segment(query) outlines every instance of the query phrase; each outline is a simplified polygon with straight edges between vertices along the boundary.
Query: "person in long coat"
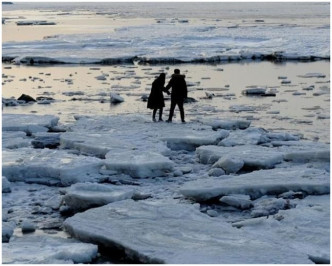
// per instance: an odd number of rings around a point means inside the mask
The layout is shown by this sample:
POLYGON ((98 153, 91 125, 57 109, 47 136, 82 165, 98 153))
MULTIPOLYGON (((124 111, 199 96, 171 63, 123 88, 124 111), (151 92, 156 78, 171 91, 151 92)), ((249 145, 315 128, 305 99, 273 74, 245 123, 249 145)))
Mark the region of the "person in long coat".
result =
POLYGON ((181 75, 179 69, 175 69, 171 79, 165 89, 166 92, 169 93, 169 89, 172 88, 171 97, 171 105, 168 120, 165 122, 172 122, 172 120, 174 112, 176 105, 178 105, 180 112, 181 119, 182 123, 186 123, 185 119, 184 106, 183 108, 184 101, 187 97, 187 93, 188 93, 185 79, 185 75, 181 75))
POLYGON ((159 109, 159 121, 163 121, 162 117, 163 111, 163 107, 165 107, 164 97, 163 94, 165 82, 165 77, 166 77, 165 73, 161 73, 157 79, 152 83, 152 86, 150 94, 148 100, 147 108, 152 109, 153 109, 152 119, 155 123, 156 122, 156 118, 155 118, 157 110, 159 109))

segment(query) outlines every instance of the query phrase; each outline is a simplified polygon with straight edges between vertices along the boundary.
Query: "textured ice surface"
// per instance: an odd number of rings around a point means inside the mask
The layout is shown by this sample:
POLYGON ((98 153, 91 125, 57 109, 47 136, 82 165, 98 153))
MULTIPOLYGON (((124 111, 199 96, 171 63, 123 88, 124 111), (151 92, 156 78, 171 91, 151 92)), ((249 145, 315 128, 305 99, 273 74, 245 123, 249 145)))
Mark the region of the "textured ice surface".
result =
POLYGON ((150 177, 163 176, 167 173, 173 171, 174 163, 170 159, 160 154, 153 152, 146 151, 145 153, 132 151, 115 153, 114 155, 112 151, 106 154, 106 159, 104 163, 107 169, 116 171, 127 174, 133 177, 141 178, 150 177))
POLYGON ((100 158, 105 158, 105 155, 109 152, 113 152, 116 154, 121 151, 125 149, 133 149, 136 147, 129 143, 122 140, 116 137, 114 137, 109 133, 98 132, 94 133, 84 132, 68 132, 61 134, 60 138, 61 148, 65 149, 67 148, 79 150, 82 154, 86 154, 96 156, 100 158))
POLYGON ((98 180, 99 176, 98 172, 101 166, 101 160, 94 157, 80 156, 72 154, 62 150, 37 149, 25 148, 14 150, 3 150, 2 170, 4 175, 11 181, 21 181, 45 184, 57 184, 68 185, 79 182, 95 181, 98 180))
POLYGON ((96 245, 80 242, 76 240, 57 237, 43 236, 28 235, 26 236, 12 238, 8 244, 2 244, 2 262, 6 264, 56 264, 79 263, 89 263, 92 259, 96 257, 98 249, 96 245))
POLYGON ((323 263, 329 263, 330 257, 330 239, 329 235, 330 227, 330 195, 324 195, 322 196, 309 196, 302 200, 296 200, 296 207, 286 210, 281 210, 276 214, 267 218, 257 218, 235 223, 232 225, 239 227, 244 231, 257 236, 257 238, 263 238, 268 241, 278 242, 282 245, 286 245, 295 250, 307 253, 313 261, 323 263))
POLYGON ((2 222, 2 243, 8 243, 14 232, 14 230, 16 226, 14 222, 2 222))
POLYGON ((251 216, 254 217, 266 216, 271 215, 276 213, 280 210, 287 208, 288 203, 285 199, 281 198, 266 198, 262 197, 262 198, 256 200, 255 204, 254 202, 254 207, 251 211, 251 216))
POLYGON ((15 149, 23 147, 27 147, 31 145, 31 139, 29 139, 26 137, 26 133, 22 131, 2 131, 2 148, 13 149, 15 149))
POLYGON ((76 117, 79 120, 69 129, 73 132, 66 132, 61 135, 61 148, 67 148, 76 149, 85 154, 91 154, 99 157, 104 158, 107 153, 115 155, 126 151, 131 152, 135 151, 142 152, 149 151, 167 155, 170 149, 166 146, 166 140, 170 142, 169 146, 173 148, 181 148, 192 149, 198 145, 208 142, 216 142, 216 140, 222 138, 224 133, 217 133, 212 131, 210 126, 198 124, 184 124, 152 123, 146 116, 136 115, 124 115, 120 116, 76 117))
POLYGON ((219 129, 234 130, 239 129, 245 129, 249 127, 251 123, 250 121, 244 120, 228 120, 210 119, 201 119, 200 121, 204 124, 212 126, 212 127, 214 130, 219 129))
POLYGON ((55 148, 60 145, 60 133, 52 133, 44 132, 42 133, 34 133, 33 136, 35 138, 31 142, 35 149, 36 148, 55 148))
POLYGON ((2 131, 23 131, 29 134, 37 132, 47 132, 51 128, 57 125, 59 118, 55 116, 51 115, 45 115, 17 114, 2 114, 2 131))
POLYGON ((2 176, 2 193, 7 193, 11 192, 10 183, 6 177, 2 176))
POLYGON ((243 195, 239 194, 241 195, 234 195, 224 196, 219 199, 219 201, 230 206, 231 206, 242 209, 247 209, 253 206, 253 204, 251 201, 249 196, 247 195, 243 195))
POLYGON ((223 156, 215 163, 213 165, 214 168, 221 168, 227 173, 237 173, 244 165, 244 160, 240 158, 233 157, 227 156, 223 156))
POLYGON ((276 245, 271 241, 267 242, 261 239, 251 237, 234 228, 229 224, 216 220, 202 213, 194 205, 138 202, 127 200, 109 204, 102 207, 89 210, 75 215, 64 222, 64 227, 71 235, 84 241, 88 240, 108 246, 116 246, 125 252, 129 258, 145 263, 169 263, 174 264, 191 263, 217 263, 221 264, 232 263, 309 263, 308 258, 301 252, 288 249, 286 245, 276 245), (104 226, 106 219, 108 226, 104 226))
POLYGON ((180 190, 183 195, 187 197, 193 198, 198 201, 202 201, 221 196, 233 194, 242 194, 249 195, 253 197, 258 197, 267 194, 278 194, 292 190, 295 191, 302 191, 311 194, 329 194, 330 190, 330 186, 329 173, 323 170, 301 167, 292 167, 290 168, 279 168, 267 170, 261 170, 246 174, 241 175, 227 179, 203 179, 186 183, 180 190))
POLYGON ((215 163, 219 160, 221 160, 220 163, 225 159, 231 157, 240 160, 244 160, 244 167, 255 168, 271 168, 278 163, 282 162, 283 158, 283 154, 276 149, 264 147, 256 145, 246 145, 230 147, 226 147, 209 145, 210 146, 202 146, 196 149, 196 153, 200 162, 206 164, 210 164, 215 163))
POLYGON ((193 151, 198 147, 204 145, 211 145, 216 144, 222 139, 223 139, 229 135, 229 132, 226 130, 221 130, 217 132, 192 131, 191 133, 187 134, 180 134, 172 136, 161 138, 166 141, 169 148, 173 150, 184 150, 193 151))
POLYGON ((89 183, 78 183, 71 186, 64 197, 64 201, 67 206, 71 209, 75 211, 80 211, 88 209, 94 207, 98 207, 113 202, 117 201, 131 198, 134 194, 134 190, 127 187, 120 186, 108 185, 89 183))
POLYGON ((284 160, 289 161, 298 162, 302 162, 321 161, 330 162, 330 150, 328 149, 323 149, 319 150, 315 149, 314 150, 302 151, 296 151, 288 153, 284 155, 284 160))
POLYGON ((242 145, 251 144, 255 145, 267 142, 269 141, 268 137, 266 135, 267 132, 263 129, 250 127, 242 131, 238 130, 231 132, 229 136, 221 141, 218 145, 223 146, 227 146, 227 147, 231 146, 242 145))

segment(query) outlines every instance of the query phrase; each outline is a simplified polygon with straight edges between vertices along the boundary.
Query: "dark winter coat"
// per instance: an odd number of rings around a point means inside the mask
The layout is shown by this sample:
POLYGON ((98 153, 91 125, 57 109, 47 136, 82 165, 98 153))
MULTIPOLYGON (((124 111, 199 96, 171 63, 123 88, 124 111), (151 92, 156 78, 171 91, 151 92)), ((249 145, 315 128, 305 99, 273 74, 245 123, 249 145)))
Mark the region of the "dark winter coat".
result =
POLYGON ((165 83, 164 79, 158 78, 152 83, 152 87, 148 100, 147 108, 152 109, 160 109, 164 107, 165 107, 165 105, 163 93, 165 83))
POLYGON ((187 98, 187 87, 185 79, 185 75, 175 74, 173 74, 171 79, 166 87, 166 91, 167 91, 171 88, 172 88, 171 97, 172 100, 185 100, 183 99, 187 98))

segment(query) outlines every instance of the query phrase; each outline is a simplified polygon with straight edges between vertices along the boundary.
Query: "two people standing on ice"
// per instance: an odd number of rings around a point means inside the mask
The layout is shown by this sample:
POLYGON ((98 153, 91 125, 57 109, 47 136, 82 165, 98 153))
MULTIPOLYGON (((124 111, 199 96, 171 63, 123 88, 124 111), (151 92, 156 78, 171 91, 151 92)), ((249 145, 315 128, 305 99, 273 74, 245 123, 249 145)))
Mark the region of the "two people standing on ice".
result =
POLYGON ((170 81, 166 87, 164 87, 165 83, 165 77, 166 77, 165 73, 161 73, 159 77, 152 83, 152 87, 151 92, 148 99, 148 103, 147 107, 153 110, 152 120, 156 121, 155 117, 158 109, 159 111, 159 121, 163 121, 162 119, 163 107, 165 107, 163 92, 166 92, 168 95, 171 94, 171 104, 170 108, 169 117, 166 122, 172 122, 174 111, 177 104, 180 111, 180 114, 182 123, 185 123, 185 117, 183 105, 184 101, 187 97, 187 87, 185 79, 185 75, 181 75, 179 69, 175 69, 170 81), (170 88, 172 88, 172 93, 169 92, 170 88))

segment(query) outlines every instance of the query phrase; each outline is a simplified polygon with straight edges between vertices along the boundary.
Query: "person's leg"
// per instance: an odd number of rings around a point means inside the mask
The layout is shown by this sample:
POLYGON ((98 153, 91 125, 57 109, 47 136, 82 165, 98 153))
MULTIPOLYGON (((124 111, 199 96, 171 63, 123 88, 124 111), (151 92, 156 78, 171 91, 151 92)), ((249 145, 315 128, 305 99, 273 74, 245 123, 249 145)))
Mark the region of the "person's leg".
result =
POLYGON ((183 122, 185 122, 185 117, 183 105, 184 102, 180 100, 180 101, 177 102, 180 112, 181 120, 183 122))
POLYGON ((174 100, 171 100, 171 105, 169 115, 168 121, 171 122, 173 117, 175 107, 176 103, 174 100))
POLYGON ((163 108, 160 108, 159 111, 159 121, 163 121, 162 116, 163 112, 163 108))
POLYGON ((153 109, 152 121, 153 119, 154 123, 156 121, 155 117, 157 110, 158 109, 153 109))

